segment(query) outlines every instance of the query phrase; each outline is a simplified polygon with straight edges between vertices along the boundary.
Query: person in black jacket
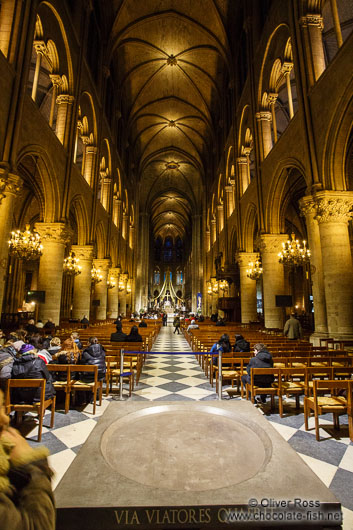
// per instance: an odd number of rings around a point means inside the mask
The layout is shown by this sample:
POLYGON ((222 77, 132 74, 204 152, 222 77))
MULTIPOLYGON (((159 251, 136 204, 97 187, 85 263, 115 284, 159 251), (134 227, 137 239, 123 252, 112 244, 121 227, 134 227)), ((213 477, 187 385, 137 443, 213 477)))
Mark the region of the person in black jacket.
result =
MULTIPOLYGON (((263 343, 258 343, 254 345, 254 352, 255 356, 251 358, 247 366, 247 375, 243 375, 241 378, 244 385, 251 382, 251 368, 273 368, 273 359, 271 354, 263 343)), ((259 387, 270 387, 275 377, 271 374, 266 375, 261 375, 255 376, 254 380, 254 384, 259 387)), ((266 403, 266 394, 262 394, 259 399, 261 399, 262 403, 266 403)), ((258 404, 259 401, 257 395, 255 399, 258 404)))
POLYGON ((138 327, 140 328, 143 327, 147 327, 147 324, 145 320, 144 321, 144 317, 141 317, 141 322, 140 322, 138 327))
POLYGON ((122 342, 126 341, 127 336, 122 330, 122 324, 120 320, 116 321, 116 332, 111 334, 110 341, 113 342, 122 342))
POLYGON ((233 351, 236 352, 250 352, 250 344, 242 335, 238 334, 236 334, 235 337, 235 343, 233 347, 233 351))
POLYGON ((138 333, 138 329, 137 326, 132 326, 130 333, 126 338, 126 342, 141 342, 143 341, 142 336, 138 333))
MULTIPOLYGON (((89 346, 84 349, 81 360, 80 364, 89 365, 98 365, 98 379, 101 380, 105 378, 106 369, 105 360, 105 351, 104 347, 100 344, 97 337, 89 337, 89 346)), ((94 382, 94 376, 93 372, 87 373, 82 372, 80 375, 80 380, 86 382, 94 382)))
MULTIPOLYGON (((19 354, 20 356, 14 360, 12 371, 12 378, 17 379, 46 379, 45 394, 45 400, 52 398, 55 394, 55 390, 52 383, 52 379, 51 375, 47 369, 45 363, 42 359, 35 355, 36 351, 33 346, 29 344, 26 344, 21 347, 19 354)), ((17 389, 16 396, 16 400, 19 402, 30 403, 40 401, 40 388, 17 389)))

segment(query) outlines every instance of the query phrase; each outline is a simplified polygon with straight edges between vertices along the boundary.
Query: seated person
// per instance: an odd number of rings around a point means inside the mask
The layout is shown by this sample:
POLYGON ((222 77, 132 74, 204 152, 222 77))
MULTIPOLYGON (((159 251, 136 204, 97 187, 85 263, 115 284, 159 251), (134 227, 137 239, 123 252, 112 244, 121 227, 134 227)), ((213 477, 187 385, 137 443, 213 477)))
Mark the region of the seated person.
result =
MULTIPOLYGON (((45 392, 45 400, 52 398, 55 394, 55 390, 52 383, 52 379, 51 375, 47 369, 44 361, 38 356, 37 351, 32 344, 24 344, 21 348, 19 355, 14 361, 12 369, 12 378, 17 379, 46 379, 45 392)), ((40 401, 40 388, 21 388, 16 390, 16 399, 18 402, 31 403, 34 401, 40 401)))
POLYGON ((199 329, 199 327, 195 320, 193 319, 187 328, 187 332, 188 332, 193 329, 199 329))
POLYGON ((25 328, 25 329, 29 335, 30 334, 38 333, 38 330, 36 326, 35 327, 34 319, 30 319, 28 322, 28 323, 25 328))
MULTIPOLYGON (((91 365, 98 365, 98 379, 101 380, 105 378, 106 369, 105 360, 105 351, 104 347, 100 344, 97 337, 89 337, 89 345, 83 350, 81 359, 80 364, 91 365)), ((94 382, 94 376, 93 372, 89 373, 84 373, 84 372, 80 374, 80 380, 86 382, 94 382)))
POLYGON ((2 530, 23 530, 31 528, 54 530, 56 517, 54 497, 51 486, 51 478, 52 474, 46 459, 49 453, 45 447, 32 448, 16 429, 9 427, 9 418, 5 413, 3 402, 3 395, 0 390, 0 518, 2 530))
POLYGON ((38 319, 37 324, 36 322, 36 326, 39 330, 40 329, 44 327, 44 325, 41 319, 38 319))
POLYGON ((233 347, 233 351, 236 352, 250 352, 250 344, 242 335, 238 334, 236 334, 235 337, 235 343, 233 347))
POLYGON ((116 332, 111 334, 110 341, 113 342, 123 342, 126 340, 127 336, 122 330, 122 323, 119 319, 117 322, 116 320, 116 332))
POLYGON ((53 318, 48 318, 48 321, 44 324, 43 329, 47 332, 51 332, 55 330, 55 324, 52 319, 53 318))
MULTIPOLYGON (((76 344, 71 338, 67 338, 62 344, 60 351, 53 355, 53 359, 54 363, 61 364, 77 364, 80 360, 80 353, 76 344)), ((57 381, 65 381, 67 376, 65 372, 56 372, 54 376, 57 381)))
POLYGON ((52 361, 52 357, 50 353, 45 349, 43 345, 44 341, 42 337, 38 336, 39 337, 33 337, 29 339, 29 343, 32 344, 37 351, 37 355, 47 364, 51 362, 52 361))
POLYGON ((89 323, 89 319, 88 321, 87 315, 84 315, 84 316, 80 321, 81 324, 88 325, 89 323))
MULTIPOLYGON (((212 347, 210 351, 210 353, 217 353, 221 350, 222 354, 226 353, 230 353, 232 351, 229 339, 229 337, 227 334, 223 334, 218 341, 212 347)), ((214 365, 217 365, 218 361, 218 357, 214 356, 212 361, 214 365)))
POLYGON ((147 323, 145 321, 143 316, 141 316, 141 322, 140 322, 138 327, 147 327, 147 323))
POLYGON ((126 338, 126 342, 143 342, 142 336, 138 333, 138 329, 137 326, 132 326, 130 332, 130 333, 126 338))
POLYGON ((9 337, 7 343, 0 350, 0 387, 5 391, 6 384, 6 380, 11 378, 13 364, 17 354, 17 351, 13 345, 15 341, 15 337, 9 337))
MULTIPOLYGON (((263 343, 258 343, 254 345, 254 357, 251 358, 246 368, 247 372, 247 375, 242 375, 241 379, 245 387, 247 383, 251 384, 251 368, 273 368, 273 359, 271 354, 263 343)), ((255 376, 254 382, 256 386, 261 387, 270 387, 275 377, 271 374, 266 375, 261 375, 255 376)), ((266 393, 259 396, 255 396, 256 403, 266 403, 266 393)))
POLYGON ((61 339, 58 337, 53 337, 50 341, 49 347, 48 350, 49 353, 52 357, 61 350, 61 339))
POLYGON ((76 332, 72 332, 71 334, 71 338, 76 344, 79 350, 82 350, 83 346, 79 338, 79 334, 76 332))
POLYGON ((216 321, 216 326, 225 326, 225 322, 223 318, 219 318, 217 322, 216 321))

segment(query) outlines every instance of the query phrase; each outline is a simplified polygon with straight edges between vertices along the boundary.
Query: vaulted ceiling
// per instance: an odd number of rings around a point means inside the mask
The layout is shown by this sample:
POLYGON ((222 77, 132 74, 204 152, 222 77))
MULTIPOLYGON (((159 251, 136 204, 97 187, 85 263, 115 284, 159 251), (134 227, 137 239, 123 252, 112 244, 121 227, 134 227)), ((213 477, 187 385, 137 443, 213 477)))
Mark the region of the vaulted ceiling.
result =
POLYGON ((110 61, 113 65, 120 92, 122 115, 140 192, 140 210, 151 213, 152 226, 155 235, 185 235, 191 225, 190 212, 201 212, 208 167, 210 163, 219 126, 224 88, 229 79, 231 61, 226 26, 229 9, 240 3, 233 0, 121 0, 114 2, 114 21, 111 28, 109 43, 110 61))

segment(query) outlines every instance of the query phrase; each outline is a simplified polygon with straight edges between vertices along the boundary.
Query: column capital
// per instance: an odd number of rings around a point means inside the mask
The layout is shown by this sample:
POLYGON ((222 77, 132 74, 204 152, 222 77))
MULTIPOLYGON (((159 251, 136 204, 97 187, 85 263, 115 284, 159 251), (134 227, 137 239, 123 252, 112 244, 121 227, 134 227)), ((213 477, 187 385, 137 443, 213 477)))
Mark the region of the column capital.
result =
POLYGON ((49 76, 51 80, 53 85, 60 86, 62 85, 62 77, 58 74, 49 74, 49 76))
POLYGON ((262 253, 277 253, 281 251, 282 247, 282 243, 288 240, 287 234, 263 234, 257 239, 256 243, 262 253))
POLYGON ((238 263, 240 268, 244 268, 249 266, 249 262, 253 262, 259 259, 259 253, 257 252, 237 252, 235 255, 235 259, 237 263, 238 263))
POLYGON ((263 110, 263 111, 258 112, 255 114, 257 121, 267 121, 271 122, 272 121, 272 117, 271 112, 263 110))
POLYGON ((72 96, 68 94, 62 94, 56 97, 56 104, 60 105, 61 104, 67 104, 71 105, 73 104, 75 99, 74 96, 72 96))
POLYGON ((71 250, 76 254, 74 255, 82 261, 91 261, 93 258, 93 253, 94 247, 91 245, 86 245, 82 246, 78 245, 71 245, 71 250))
POLYGON ((115 279, 118 279, 121 272, 121 268, 117 267, 113 268, 110 268, 109 271, 109 276, 115 279))
POLYGON ((270 105, 271 104, 275 104, 277 100, 278 96, 278 94, 276 93, 269 93, 267 99, 270 105))
POLYGON ((51 223, 39 222, 35 224, 35 228, 41 237, 43 242, 47 241, 54 242, 65 245, 70 242, 73 234, 72 230, 69 226, 64 223, 57 222, 51 223))
POLYGON ((302 197, 299 201, 300 211, 302 216, 307 216, 311 215, 316 214, 316 207, 315 202, 312 195, 302 197))
POLYGON ((6 196, 11 195, 16 196, 21 192, 23 185, 23 180, 17 174, 7 172, 5 169, 0 168, 0 203, 6 196))
POLYGON ((232 193, 234 186, 234 184, 229 184, 224 187, 226 188, 224 188, 227 193, 232 193))
POLYGON ((95 259, 94 258, 93 263, 95 267, 100 269, 103 271, 108 271, 111 265, 111 261, 110 258, 104 258, 102 259, 95 259))
POLYGON ((236 163, 239 165, 246 165, 248 164, 248 160, 246 156, 241 156, 243 157, 237 157, 236 159, 236 163))
POLYGON ((318 14, 307 14, 306 16, 302 16, 299 21, 299 22, 302 27, 315 26, 319 28, 322 31, 324 27, 323 20, 322 16, 318 14))
POLYGON ((37 54, 46 55, 47 53, 47 47, 45 42, 41 40, 35 40, 33 43, 33 47, 34 47, 37 54))
POLYGON ((315 218, 319 224, 324 223, 347 223, 353 216, 353 212, 351 211, 353 204, 353 192, 335 191, 328 191, 325 190, 318 192, 313 196, 316 206, 316 214, 315 218))
POLYGON ((293 62, 289 62, 285 61, 282 66, 281 71, 282 73, 286 74, 290 73, 293 68, 293 62))

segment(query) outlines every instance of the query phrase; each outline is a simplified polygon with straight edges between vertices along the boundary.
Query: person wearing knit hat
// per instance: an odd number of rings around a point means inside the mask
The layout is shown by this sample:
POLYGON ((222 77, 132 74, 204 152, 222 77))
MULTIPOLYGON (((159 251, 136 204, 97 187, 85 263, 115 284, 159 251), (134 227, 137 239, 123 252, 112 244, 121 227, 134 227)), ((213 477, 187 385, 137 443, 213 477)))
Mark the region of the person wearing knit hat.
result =
POLYGON ((27 441, 22 437, 16 429, 9 427, 9 418, 5 413, 3 402, 3 395, 0 390, 0 512, 1 530, 24 530, 30 528, 44 528, 48 530, 55 530, 55 508, 54 497, 51 486, 51 480, 52 472, 48 466, 47 459, 49 452, 45 447, 31 448, 27 441))

